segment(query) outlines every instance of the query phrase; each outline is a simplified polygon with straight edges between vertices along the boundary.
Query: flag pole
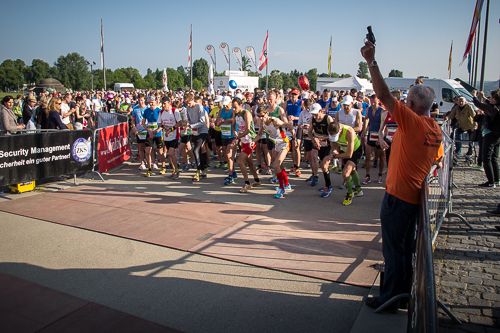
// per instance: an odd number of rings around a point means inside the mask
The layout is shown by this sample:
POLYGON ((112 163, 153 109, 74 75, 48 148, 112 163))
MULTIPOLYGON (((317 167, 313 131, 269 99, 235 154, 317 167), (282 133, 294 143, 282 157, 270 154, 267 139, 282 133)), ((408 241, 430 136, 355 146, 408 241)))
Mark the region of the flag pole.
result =
POLYGON ((190 78, 191 80, 190 89, 193 89, 193 56, 192 38, 192 23, 191 25, 191 48, 190 71, 190 78))
POLYGON ((477 88, 477 76, 479 59, 479 55, 480 37, 481 17, 481 13, 479 13, 478 23, 477 28, 477 42, 475 60, 475 66, 473 84, 474 88, 477 88))
POLYGON ((473 69, 476 49, 476 40, 477 36, 475 35, 473 42, 473 48, 471 56, 470 54, 469 71, 469 83, 472 87, 473 86, 472 82, 474 73, 473 69))
POLYGON ((487 0, 486 14, 484 15, 486 16, 485 23, 485 27, 483 45, 482 63, 481 70, 480 87, 480 91, 483 91, 484 87, 484 80, 485 64, 486 58, 487 38, 488 26, 489 16, 490 0, 487 0))
POLYGON ((103 22, 101 18, 101 51, 102 55, 103 71, 104 89, 106 92, 106 81, 105 68, 104 51, 103 33, 103 22))
POLYGON ((449 69, 448 67, 449 73, 449 79, 451 79, 452 63, 452 55, 453 39, 452 41, 450 50, 449 61, 449 69))
MULTIPOLYGON (((268 62, 269 56, 269 47, 268 49, 269 42, 268 37, 267 38, 267 57, 266 61, 267 59, 266 68, 266 95, 268 92, 268 70, 269 60, 268 62)), ((267 31, 267 36, 268 36, 268 29, 267 31)))

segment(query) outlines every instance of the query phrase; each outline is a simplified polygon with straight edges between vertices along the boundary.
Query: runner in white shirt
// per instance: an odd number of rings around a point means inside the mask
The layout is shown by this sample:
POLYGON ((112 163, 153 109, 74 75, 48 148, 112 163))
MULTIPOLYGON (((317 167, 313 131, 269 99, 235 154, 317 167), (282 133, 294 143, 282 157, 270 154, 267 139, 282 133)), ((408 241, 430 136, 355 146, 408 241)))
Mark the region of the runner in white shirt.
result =
MULTIPOLYGON (((169 177, 175 180, 179 179, 179 172, 175 150, 179 144, 180 133, 179 128, 182 126, 180 112, 172 109, 171 99, 166 96, 161 99, 162 104, 162 108, 158 119, 158 123, 161 123, 164 132, 164 152, 162 156, 168 151, 170 161, 173 169, 172 175, 169 177)), ((166 171, 164 159, 162 157, 162 167, 159 174, 164 174, 166 171)))

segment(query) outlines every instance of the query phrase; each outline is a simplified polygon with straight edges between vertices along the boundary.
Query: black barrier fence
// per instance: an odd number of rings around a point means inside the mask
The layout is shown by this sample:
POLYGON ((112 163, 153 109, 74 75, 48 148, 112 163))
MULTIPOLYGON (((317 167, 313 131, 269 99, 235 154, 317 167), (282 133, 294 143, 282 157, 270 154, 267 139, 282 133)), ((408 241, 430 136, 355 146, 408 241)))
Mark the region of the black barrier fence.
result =
POLYGON ((66 131, 20 134, 4 136, 0 136, 0 186, 16 184, 46 178, 54 177, 66 174, 75 174, 79 172, 91 171, 93 163, 92 152, 92 131, 88 130, 78 130, 72 131, 64 130, 66 131))
POLYGON ((97 124, 96 128, 98 129, 113 126, 118 124, 127 122, 128 120, 127 116, 115 113, 97 112, 96 113, 97 124))

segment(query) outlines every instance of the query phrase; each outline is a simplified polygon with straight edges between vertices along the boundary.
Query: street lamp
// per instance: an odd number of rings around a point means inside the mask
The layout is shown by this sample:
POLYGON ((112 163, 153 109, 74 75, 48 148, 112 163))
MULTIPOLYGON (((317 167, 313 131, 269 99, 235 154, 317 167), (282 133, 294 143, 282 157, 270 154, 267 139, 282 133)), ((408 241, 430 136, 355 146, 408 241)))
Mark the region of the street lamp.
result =
POLYGON ((93 65, 96 65, 96 63, 94 62, 91 63, 87 61, 87 64, 90 65, 91 69, 91 76, 92 74, 91 83, 91 88, 92 86, 91 90, 93 91, 93 76, 94 74, 93 69, 93 65))

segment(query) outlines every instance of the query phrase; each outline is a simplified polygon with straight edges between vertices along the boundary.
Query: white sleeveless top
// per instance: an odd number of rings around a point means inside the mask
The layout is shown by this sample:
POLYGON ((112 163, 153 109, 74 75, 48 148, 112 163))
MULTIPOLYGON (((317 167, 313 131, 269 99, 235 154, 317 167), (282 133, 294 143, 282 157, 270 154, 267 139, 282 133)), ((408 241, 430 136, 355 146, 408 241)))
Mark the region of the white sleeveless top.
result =
POLYGON ((345 110, 340 110, 338 111, 339 119, 339 123, 341 123, 354 128, 355 127, 356 119, 357 114, 358 110, 353 108, 349 114, 347 116, 344 111, 345 110))

